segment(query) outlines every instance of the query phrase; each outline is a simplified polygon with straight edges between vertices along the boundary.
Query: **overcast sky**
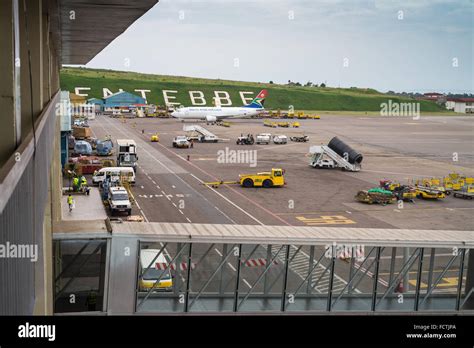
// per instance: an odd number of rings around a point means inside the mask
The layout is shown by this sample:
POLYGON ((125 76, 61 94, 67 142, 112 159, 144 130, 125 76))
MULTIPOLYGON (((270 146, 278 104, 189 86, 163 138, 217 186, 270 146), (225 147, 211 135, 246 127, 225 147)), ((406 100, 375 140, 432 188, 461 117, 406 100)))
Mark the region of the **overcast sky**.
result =
POLYGON ((384 91, 410 91, 473 92, 473 40, 473 13, 474 2, 470 0, 232 0, 161 0, 158 4, 135 23, 89 63, 89 67, 172 75, 252 81, 285 83, 289 80, 303 83, 310 81, 336 87, 369 87, 384 91))

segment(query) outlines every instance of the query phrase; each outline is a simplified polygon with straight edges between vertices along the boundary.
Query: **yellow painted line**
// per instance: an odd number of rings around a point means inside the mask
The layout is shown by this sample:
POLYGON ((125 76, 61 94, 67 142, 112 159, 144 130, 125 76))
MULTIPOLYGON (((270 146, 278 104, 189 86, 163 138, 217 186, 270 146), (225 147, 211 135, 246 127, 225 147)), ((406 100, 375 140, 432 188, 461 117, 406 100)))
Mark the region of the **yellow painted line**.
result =
MULTIPOLYGON (((436 288, 449 287, 456 287, 458 284, 458 278, 456 277, 446 277, 441 279, 444 282, 440 282, 436 287, 436 288)), ((426 288, 428 287, 426 283, 421 282, 420 288, 426 288)), ((416 280, 409 280, 409 283, 414 286, 416 286, 416 280)))
POLYGON ((321 216, 318 218, 307 218, 303 216, 297 216, 296 219, 304 223, 309 226, 322 225, 346 224, 355 224, 356 222, 345 217, 340 215, 336 215, 334 216, 321 216))

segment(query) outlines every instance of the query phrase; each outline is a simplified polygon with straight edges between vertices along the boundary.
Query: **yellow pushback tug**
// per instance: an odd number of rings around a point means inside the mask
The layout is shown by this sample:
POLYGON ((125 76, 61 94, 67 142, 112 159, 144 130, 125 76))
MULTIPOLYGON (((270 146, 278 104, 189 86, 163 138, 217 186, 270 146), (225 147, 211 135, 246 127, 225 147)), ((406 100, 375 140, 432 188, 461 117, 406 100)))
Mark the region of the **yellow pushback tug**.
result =
POLYGON ((272 168, 271 172, 262 172, 254 174, 239 174, 239 181, 224 181, 208 182, 203 185, 210 186, 216 188, 222 185, 227 185, 238 184, 242 186, 247 188, 254 187, 262 187, 266 188, 275 187, 280 187, 285 185, 284 176, 284 170, 280 168, 272 168))

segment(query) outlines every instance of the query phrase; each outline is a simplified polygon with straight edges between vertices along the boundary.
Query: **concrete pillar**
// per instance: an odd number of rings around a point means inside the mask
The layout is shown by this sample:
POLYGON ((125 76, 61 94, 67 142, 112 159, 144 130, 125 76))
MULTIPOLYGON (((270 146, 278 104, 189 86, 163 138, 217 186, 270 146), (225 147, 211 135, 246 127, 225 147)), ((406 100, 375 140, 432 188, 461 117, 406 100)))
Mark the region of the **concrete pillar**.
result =
MULTIPOLYGON (((468 295, 470 291, 474 288, 474 249, 470 249, 468 255, 468 259, 466 273, 466 280, 464 294, 468 295)), ((466 302, 463 308, 461 309, 466 310, 468 309, 473 310, 474 308, 474 291, 470 296, 470 297, 466 302)))
POLYGON ((0 169, 16 148, 15 133, 14 91, 14 54, 12 1, 0 1, 0 35, 1 39, 0 62, 0 68, 2 80, 0 84, 0 109, 2 112, 2 125, 0 128, 0 169))
POLYGON ((22 139, 24 139, 33 128, 33 123, 43 108, 42 64, 43 60, 42 47, 42 0, 26 0, 26 15, 23 1, 20 1, 20 23, 21 51, 20 55, 21 59, 21 92, 22 98, 21 103, 22 127, 22 139), (30 82, 30 62, 31 64, 31 85, 30 82), (26 25, 28 28, 28 33, 26 30, 26 25), (28 50, 31 57, 29 58, 28 50))

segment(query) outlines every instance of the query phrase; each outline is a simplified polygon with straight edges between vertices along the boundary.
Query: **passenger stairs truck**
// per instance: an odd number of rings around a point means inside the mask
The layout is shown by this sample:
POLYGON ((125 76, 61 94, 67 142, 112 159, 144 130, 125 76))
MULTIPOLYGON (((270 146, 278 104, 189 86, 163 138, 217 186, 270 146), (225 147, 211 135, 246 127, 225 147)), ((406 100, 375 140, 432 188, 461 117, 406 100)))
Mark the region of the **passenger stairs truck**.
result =
POLYGON ((194 139, 199 141, 200 142, 210 142, 217 143, 219 139, 216 135, 212 133, 203 127, 198 125, 190 125, 188 126, 184 125, 183 130, 183 131, 191 133, 191 134, 188 139, 194 139))
POLYGON ((360 170, 363 157, 362 155, 354 150, 336 137, 335 137, 326 145, 321 145, 311 146, 309 151, 310 155, 310 166, 317 168, 327 167, 327 163, 332 161, 335 165, 332 167, 337 167, 346 170, 355 172, 360 170))

